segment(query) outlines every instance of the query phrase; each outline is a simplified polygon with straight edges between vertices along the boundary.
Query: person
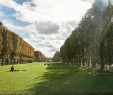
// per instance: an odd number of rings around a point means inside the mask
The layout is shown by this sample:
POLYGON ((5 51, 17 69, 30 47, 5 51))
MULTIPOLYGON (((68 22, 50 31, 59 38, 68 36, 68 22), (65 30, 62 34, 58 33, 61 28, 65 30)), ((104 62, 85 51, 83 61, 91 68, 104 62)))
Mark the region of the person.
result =
POLYGON ((46 63, 43 64, 46 65, 46 63))
POLYGON ((14 71, 14 66, 11 66, 11 67, 10 71, 14 71))

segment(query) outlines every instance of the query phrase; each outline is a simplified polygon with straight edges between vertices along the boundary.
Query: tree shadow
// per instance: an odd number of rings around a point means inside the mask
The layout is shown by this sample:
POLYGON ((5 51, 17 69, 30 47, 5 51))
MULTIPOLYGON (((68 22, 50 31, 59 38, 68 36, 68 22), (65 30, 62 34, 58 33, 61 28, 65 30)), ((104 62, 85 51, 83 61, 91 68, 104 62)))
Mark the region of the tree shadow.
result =
POLYGON ((65 65, 56 64, 52 64, 47 67, 46 66, 47 72, 44 72, 43 76, 35 78, 36 81, 39 81, 36 83, 34 83, 33 87, 25 91, 24 90, 24 94, 32 95, 112 95, 113 90, 112 92, 113 86, 112 88, 113 82, 113 76, 111 79, 111 77, 113 74, 108 72, 99 72, 98 75, 91 75, 86 72, 88 71, 83 71, 76 67, 77 66, 65 65), (29 91, 29 94, 28 93, 29 91))
POLYGON ((35 95, 70 95, 70 93, 71 87, 73 83, 70 83, 74 81, 74 78, 70 78, 74 73, 78 72, 79 68, 78 70, 77 67, 68 65, 52 64, 50 65, 49 65, 46 67, 47 71, 48 72, 44 72, 43 76, 35 78, 36 81, 41 81, 39 82, 34 84, 34 86, 30 89, 25 92, 29 91, 30 93, 30 95, 32 94, 35 95), (68 89, 69 91, 67 91, 67 87, 68 88, 70 88, 70 89, 68 89), (69 85, 70 87, 68 87, 69 85))
POLYGON ((92 85, 89 90, 92 92, 101 93, 99 94, 106 95, 113 95, 113 73, 108 71, 98 71, 98 73, 99 74, 95 75, 93 82, 92 80, 92 85), (98 90, 97 91, 97 89, 98 89, 98 90))

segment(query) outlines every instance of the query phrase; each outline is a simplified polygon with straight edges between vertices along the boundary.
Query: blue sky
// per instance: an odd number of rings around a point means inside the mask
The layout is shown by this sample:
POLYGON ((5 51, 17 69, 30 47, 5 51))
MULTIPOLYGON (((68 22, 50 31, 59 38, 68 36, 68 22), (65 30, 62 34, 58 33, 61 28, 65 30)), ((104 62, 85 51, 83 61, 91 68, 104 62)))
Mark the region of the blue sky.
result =
POLYGON ((61 45, 63 45, 65 39, 70 35, 72 30, 75 29, 81 18, 92 5, 93 4, 93 0, 0 0, 0 19, 8 29, 13 31, 18 34, 26 41, 32 45, 35 49, 36 50, 38 50, 45 54, 47 56, 52 57, 54 53, 60 49, 61 45))
POLYGON ((16 14, 16 10, 15 10, 12 8, 10 8, 1 4, 0 5, 0 9, 3 14, 4 15, 0 16, 0 17, 1 20, 5 20, 6 19, 10 21, 15 25, 16 24, 18 26, 25 26, 30 24, 32 23, 21 21, 15 18, 17 17, 13 16, 16 14))
POLYGON ((19 4, 22 4, 26 2, 32 2, 32 0, 12 0, 15 2, 19 4))

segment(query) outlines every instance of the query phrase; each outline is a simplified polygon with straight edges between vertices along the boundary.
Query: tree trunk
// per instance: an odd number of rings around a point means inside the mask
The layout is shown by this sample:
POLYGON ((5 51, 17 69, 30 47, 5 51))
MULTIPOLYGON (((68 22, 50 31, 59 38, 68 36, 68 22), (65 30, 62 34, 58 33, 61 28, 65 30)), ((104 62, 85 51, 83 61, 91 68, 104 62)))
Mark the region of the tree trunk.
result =
POLYGON ((5 61, 5 64, 8 65, 9 63, 8 57, 5 61))
POLYGON ((105 65, 106 64, 102 63, 101 66, 100 70, 103 70, 105 65))
POLYGON ((4 58, 2 58, 2 64, 0 65, 4 65, 4 58))

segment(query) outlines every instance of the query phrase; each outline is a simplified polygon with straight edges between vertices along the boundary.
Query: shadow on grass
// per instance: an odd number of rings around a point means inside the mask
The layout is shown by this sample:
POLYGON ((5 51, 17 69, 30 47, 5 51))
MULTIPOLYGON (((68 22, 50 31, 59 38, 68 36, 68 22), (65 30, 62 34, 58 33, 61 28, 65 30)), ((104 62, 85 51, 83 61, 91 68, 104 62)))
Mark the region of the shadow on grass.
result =
POLYGON ((87 69, 86 71, 82 71, 76 67, 67 65, 56 64, 52 64, 47 67, 47 72, 45 72, 43 76, 39 77, 38 77, 34 80, 39 81, 40 79, 40 82, 35 83, 33 87, 32 88, 27 90, 25 93, 31 95, 113 95, 113 86, 112 88, 113 82, 113 74, 108 72, 100 72, 96 75, 91 75, 87 73, 87 69))
POLYGON ((28 71, 26 70, 15 70, 13 71, 6 71, 9 72, 13 72, 24 71, 28 71))
POLYGON ((106 95, 113 95, 113 73, 108 71, 98 71, 98 75, 96 75, 94 81, 93 80, 93 85, 91 86, 91 90, 98 93, 102 93, 106 95))

